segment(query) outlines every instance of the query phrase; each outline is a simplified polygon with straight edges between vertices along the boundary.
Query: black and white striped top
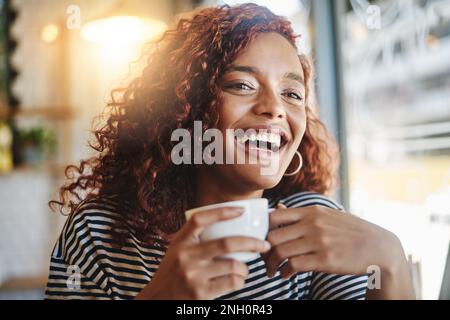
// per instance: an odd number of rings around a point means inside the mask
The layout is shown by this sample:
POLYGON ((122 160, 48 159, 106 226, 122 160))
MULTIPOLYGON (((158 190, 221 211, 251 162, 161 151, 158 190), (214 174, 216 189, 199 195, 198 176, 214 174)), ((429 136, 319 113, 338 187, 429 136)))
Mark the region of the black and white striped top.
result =
MULTIPOLYGON (((165 246, 150 246, 138 240, 131 229, 125 244, 120 248, 113 246, 114 241, 111 235, 111 227, 116 219, 122 217, 115 211, 113 202, 104 200, 87 202, 81 208, 77 214, 69 217, 52 252, 49 277, 45 295, 46 299, 131 299, 137 295, 152 278, 164 256, 165 246)), ((367 276, 336 275, 310 271, 299 273, 288 279, 281 279, 279 272, 272 278, 267 278, 265 264, 261 257, 247 263, 250 271, 244 288, 221 297, 218 299, 293 299, 297 300, 312 299, 364 299, 367 285, 367 276)), ((319 194, 308 192, 301 192, 282 199, 269 201, 270 207, 274 207, 278 203, 282 203, 289 207, 302 207, 312 205, 320 205, 342 210, 341 206, 319 194)))

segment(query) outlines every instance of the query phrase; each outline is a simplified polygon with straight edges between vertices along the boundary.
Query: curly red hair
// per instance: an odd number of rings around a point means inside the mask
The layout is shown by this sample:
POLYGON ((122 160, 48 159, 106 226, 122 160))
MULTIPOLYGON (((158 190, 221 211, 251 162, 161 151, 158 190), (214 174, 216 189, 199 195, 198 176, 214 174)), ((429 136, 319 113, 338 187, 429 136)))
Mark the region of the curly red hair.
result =
MULTIPOLYGON (((138 237, 144 241, 149 240, 147 235, 158 235, 164 237, 177 231, 185 222, 184 212, 191 206, 190 199, 193 199, 195 172, 193 165, 174 165, 171 160, 171 151, 175 143, 170 140, 173 129, 184 128, 192 131, 194 121, 202 121, 205 127, 213 127, 218 123, 219 89, 219 80, 225 69, 235 58, 260 32, 276 32, 286 38, 294 47, 297 38, 288 20, 274 14, 265 7, 252 4, 225 6, 200 9, 188 17, 180 18, 175 27, 165 32, 161 38, 153 43, 148 53, 145 67, 140 76, 133 80, 128 87, 114 90, 112 94, 112 100, 108 105, 106 122, 99 128, 94 130, 95 140, 91 147, 97 151, 97 155, 81 162, 78 166, 72 165, 67 167, 65 173, 68 181, 60 190, 60 200, 50 201, 50 205, 59 205, 62 213, 75 214, 80 205, 91 199, 114 197, 118 200, 118 210, 126 222, 133 226, 138 237)), ((283 178, 275 188, 265 191, 263 196, 275 198, 301 191, 312 191, 325 194, 331 190, 336 167, 335 144, 320 121, 315 116, 313 111, 307 108, 307 127, 299 149, 303 157, 303 168, 296 176, 283 178)), ((311 91, 312 69, 306 57, 299 55, 307 83, 306 102, 311 91)))

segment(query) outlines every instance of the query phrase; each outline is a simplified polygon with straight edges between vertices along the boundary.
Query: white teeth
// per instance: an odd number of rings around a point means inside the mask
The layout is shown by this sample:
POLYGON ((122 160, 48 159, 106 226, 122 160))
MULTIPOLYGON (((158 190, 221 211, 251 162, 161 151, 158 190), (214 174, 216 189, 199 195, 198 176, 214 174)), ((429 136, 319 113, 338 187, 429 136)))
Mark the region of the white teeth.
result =
POLYGON ((256 139, 262 141, 266 142, 270 141, 268 139, 268 135, 265 133, 258 133, 256 139))
POLYGON ((248 134, 246 133, 239 137, 236 138, 238 142, 243 144, 249 140, 252 142, 254 142, 258 141, 266 143, 268 142, 279 148, 281 144, 281 136, 279 133, 269 132, 263 132, 261 133, 250 133, 248 134))
POLYGON ((277 134, 271 134, 271 141, 269 141, 278 147, 280 147, 281 143, 281 135, 277 134))

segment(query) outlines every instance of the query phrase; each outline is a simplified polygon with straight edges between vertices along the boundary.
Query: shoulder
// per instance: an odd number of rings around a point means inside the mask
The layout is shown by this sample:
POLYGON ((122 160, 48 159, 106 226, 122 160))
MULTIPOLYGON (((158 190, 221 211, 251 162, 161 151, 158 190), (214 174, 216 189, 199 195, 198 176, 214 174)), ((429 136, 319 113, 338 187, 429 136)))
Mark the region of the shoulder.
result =
POLYGON ((112 198, 103 198, 99 199, 92 199, 84 201, 79 205, 75 212, 68 216, 59 238, 53 251, 53 257, 58 258, 62 258, 70 260, 71 252, 79 248, 88 245, 93 245, 99 242, 110 242, 112 238, 112 232, 117 223, 122 221, 123 219, 118 210, 117 202, 112 198))
POLYGON ((104 197, 106 198, 93 199, 82 202, 74 213, 68 217, 68 225, 74 225, 81 224, 87 227, 93 226, 106 225, 117 222, 122 219, 119 209, 118 202, 113 198, 108 198, 104 197))
POLYGON ((132 210, 128 207, 118 206, 117 202, 105 198, 93 200, 84 201, 73 214, 69 216, 52 253, 49 277, 46 296, 51 299, 72 297, 77 299, 82 298, 113 298, 128 299, 136 295, 151 278, 164 254, 164 246, 159 243, 148 245, 136 238, 136 233, 127 220, 128 215, 122 210, 132 210), (75 290, 67 289, 67 283, 77 274, 79 284, 75 290))
POLYGON ((305 191, 306 192, 299 192, 294 194, 279 198, 278 202, 285 205, 289 208, 290 207, 303 207, 316 205, 328 207, 334 209, 343 211, 344 210, 343 206, 334 200, 324 195, 318 193, 305 191))

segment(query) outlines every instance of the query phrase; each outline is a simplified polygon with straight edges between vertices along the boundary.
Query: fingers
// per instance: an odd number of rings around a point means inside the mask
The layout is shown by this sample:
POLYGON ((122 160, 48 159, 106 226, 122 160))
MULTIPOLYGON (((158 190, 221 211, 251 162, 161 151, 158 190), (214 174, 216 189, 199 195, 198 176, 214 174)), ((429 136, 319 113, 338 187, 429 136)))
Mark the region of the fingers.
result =
POLYGON ((234 259, 222 259, 220 260, 216 260, 209 264, 204 271, 204 276, 210 279, 230 275, 234 274, 235 275, 245 278, 248 276, 249 271, 247 265, 244 263, 234 259))
POLYGON ((188 241, 193 239, 197 239, 202 232, 207 226, 216 222, 227 220, 235 218, 239 216, 243 213, 245 209, 241 207, 223 207, 221 208, 213 209, 195 213, 183 227, 180 233, 179 239, 183 241, 188 241))
POLYGON ((303 218, 306 212, 305 210, 301 210, 301 208, 287 208, 289 209, 285 209, 277 210, 270 214, 269 219, 270 224, 269 225, 269 230, 271 230, 280 226, 281 225, 288 225, 296 222, 303 218))
POLYGON ((290 258, 288 260, 283 266, 280 270, 281 277, 286 279, 299 272, 318 271, 320 263, 320 258, 319 254, 315 253, 306 254, 290 258))
POLYGON ((209 259, 221 256, 228 253, 237 252, 259 252, 257 253, 267 252, 271 247, 269 242, 255 238, 251 237, 239 236, 233 236, 235 237, 230 237, 207 241, 200 244, 197 251, 199 256, 205 259, 209 259))
POLYGON ((289 258, 290 259, 297 256, 312 253, 316 249, 316 245, 314 241, 309 239, 299 239, 281 244, 275 247, 269 252, 265 258, 267 273, 268 276, 271 277, 275 274, 280 264, 285 260, 289 258))
POLYGON ((271 246, 274 247, 282 243, 297 239, 306 235, 309 231, 310 227, 307 225, 302 225, 298 223, 297 223, 271 230, 267 237, 268 242, 270 242, 271 246))
POLYGON ((210 297, 218 297, 225 294, 242 288, 249 273, 247 265, 234 259, 218 259, 213 261, 199 271, 202 278, 207 280, 207 286, 206 291, 210 297))
POLYGON ((223 276, 215 278, 209 281, 208 288, 212 296, 216 297, 216 298, 220 296, 243 288, 245 284, 245 278, 234 274, 231 275, 223 276))

